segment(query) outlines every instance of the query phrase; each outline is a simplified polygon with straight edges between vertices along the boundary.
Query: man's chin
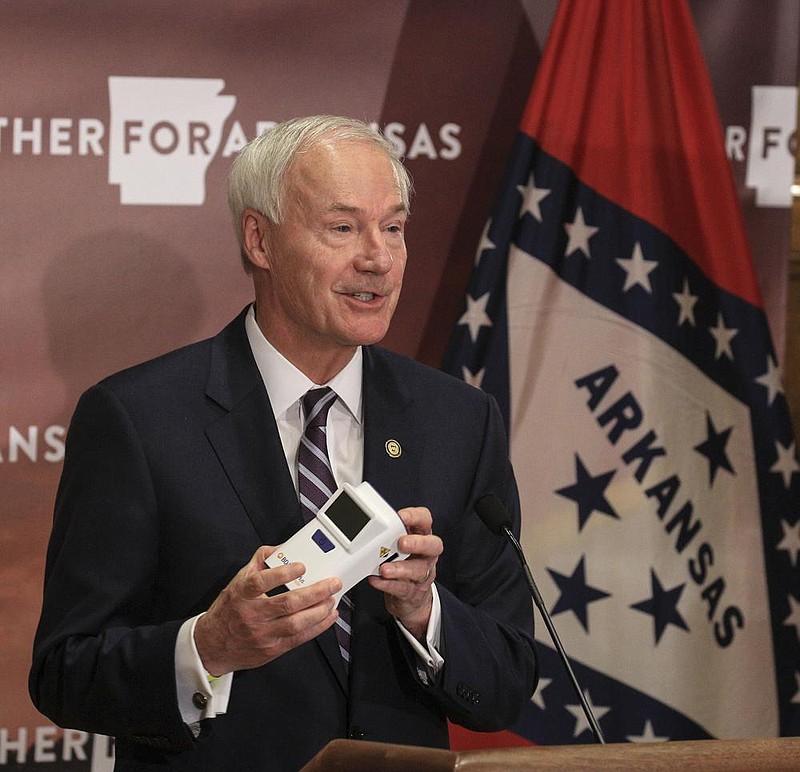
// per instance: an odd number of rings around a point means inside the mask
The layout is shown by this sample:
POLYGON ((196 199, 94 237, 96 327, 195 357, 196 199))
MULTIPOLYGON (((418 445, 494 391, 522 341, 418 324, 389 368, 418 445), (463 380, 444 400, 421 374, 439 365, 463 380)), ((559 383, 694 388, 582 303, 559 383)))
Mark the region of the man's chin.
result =
POLYGON ((345 345, 356 346, 364 346, 377 344, 384 339, 389 329, 389 324, 378 326, 370 328, 364 328, 354 331, 349 335, 345 336, 342 341, 345 345))

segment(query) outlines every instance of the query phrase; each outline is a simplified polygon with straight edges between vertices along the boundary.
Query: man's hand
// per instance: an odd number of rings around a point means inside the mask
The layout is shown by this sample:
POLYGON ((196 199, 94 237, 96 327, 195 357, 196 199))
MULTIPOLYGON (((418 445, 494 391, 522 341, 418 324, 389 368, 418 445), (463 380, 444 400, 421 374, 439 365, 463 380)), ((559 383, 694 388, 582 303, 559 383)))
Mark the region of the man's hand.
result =
POLYGON ((194 633, 196 646, 204 667, 211 675, 220 675, 237 670, 259 667, 322 633, 332 625, 338 616, 332 596, 341 589, 341 580, 334 578, 323 580, 303 588, 268 597, 265 593, 302 575, 306 568, 298 562, 272 569, 266 568, 264 561, 277 548, 264 546, 258 549, 251 559, 221 592, 206 613, 199 618, 194 633))
POLYGON ((432 534, 432 515, 426 507, 412 507, 399 510, 398 514, 405 524, 408 534, 398 539, 398 546, 401 551, 409 553, 410 557, 403 561, 394 561, 382 564, 380 568, 380 577, 371 576, 367 579, 371 585, 384 593, 387 610, 418 640, 424 641, 432 606, 432 585, 435 579, 437 561, 443 550, 443 544, 440 538, 432 534))

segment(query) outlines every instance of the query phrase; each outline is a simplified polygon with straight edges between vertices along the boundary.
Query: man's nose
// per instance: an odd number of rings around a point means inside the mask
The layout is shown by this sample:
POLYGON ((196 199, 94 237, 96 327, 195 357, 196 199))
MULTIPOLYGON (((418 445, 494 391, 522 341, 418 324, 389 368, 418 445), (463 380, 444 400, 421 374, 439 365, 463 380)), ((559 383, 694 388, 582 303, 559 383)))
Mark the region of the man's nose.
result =
POLYGON ((394 258, 389 248, 385 235, 380 231, 363 234, 362 242, 357 259, 356 266, 359 271, 376 273, 381 274, 388 273, 392 266, 394 258))

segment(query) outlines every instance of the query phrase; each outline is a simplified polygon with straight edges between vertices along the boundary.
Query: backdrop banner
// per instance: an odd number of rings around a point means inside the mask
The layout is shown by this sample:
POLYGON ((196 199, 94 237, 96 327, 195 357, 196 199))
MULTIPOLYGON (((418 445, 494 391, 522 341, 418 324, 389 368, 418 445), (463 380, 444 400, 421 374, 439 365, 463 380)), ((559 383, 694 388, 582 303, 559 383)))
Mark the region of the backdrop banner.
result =
MULTIPOLYGON (((40 606, 44 557, 69 419, 80 392, 110 372, 215 333, 251 299, 224 200, 224 180, 230 161, 241 146, 276 121, 314 113, 344 113, 376 123, 404 154, 417 188, 408 233, 409 263, 404 294, 386 345, 438 367, 470 276, 484 221, 496 195, 557 5, 556 0, 438 0, 353 0, 345 6, 301 0, 255 4, 245 0, 148 3, 140 0, 121 3, 6 0, 0 7, 0 166, 2 170, 0 254, 4 280, 0 288, 0 629, 4 676, 0 715, 0 767, 108 770, 113 752, 111 740, 55 727, 34 709, 26 692, 31 644, 40 606)), ((796 92, 794 87, 798 34, 798 4, 703 1, 691 5, 709 70, 767 313, 779 353, 782 349, 796 92)), ((475 741, 454 731, 458 744, 475 741)))

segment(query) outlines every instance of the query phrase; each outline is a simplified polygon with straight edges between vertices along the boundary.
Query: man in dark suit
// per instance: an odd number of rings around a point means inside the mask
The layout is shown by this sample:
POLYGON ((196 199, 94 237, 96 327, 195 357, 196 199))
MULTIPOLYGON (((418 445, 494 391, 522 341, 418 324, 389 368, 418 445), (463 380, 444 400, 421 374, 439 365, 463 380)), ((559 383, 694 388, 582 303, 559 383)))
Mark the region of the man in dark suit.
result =
POLYGON ((531 605, 511 549, 487 532, 472 509, 477 497, 492 490, 504 500, 519 529, 519 504, 501 419, 492 399, 479 390, 373 345, 383 338, 397 303, 406 261, 404 230, 409 207, 410 180, 391 145, 365 125, 348 119, 318 117, 285 122, 248 145, 233 163, 228 191, 245 267, 253 278, 256 301, 216 336, 110 377, 83 394, 71 423, 46 567, 44 600, 29 683, 35 705, 59 725, 116 736, 117 769, 254 770, 299 768, 329 741, 340 736, 447 748, 447 720, 488 731, 509 726, 534 690, 536 672, 531 605), (297 456, 303 430, 302 396, 321 385, 336 394, 327 419, 328 449, 336 483, 369 481, 399 513, 408 531, 398 545, 410 558, 385 564, 348 594, 350 633, 342 645, 334 632, 347 614, 332 598, 342 586, 336 576, 278 596, 269 592, 302 575, 304 567, 295 563, 267 569, 265 559, 303 524, 298 496, 297 456))

